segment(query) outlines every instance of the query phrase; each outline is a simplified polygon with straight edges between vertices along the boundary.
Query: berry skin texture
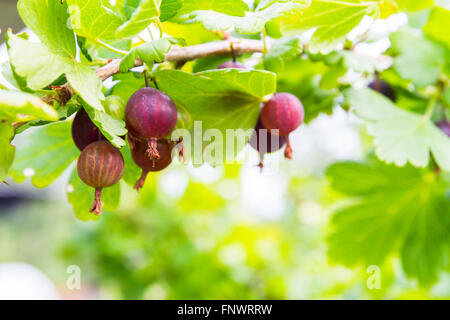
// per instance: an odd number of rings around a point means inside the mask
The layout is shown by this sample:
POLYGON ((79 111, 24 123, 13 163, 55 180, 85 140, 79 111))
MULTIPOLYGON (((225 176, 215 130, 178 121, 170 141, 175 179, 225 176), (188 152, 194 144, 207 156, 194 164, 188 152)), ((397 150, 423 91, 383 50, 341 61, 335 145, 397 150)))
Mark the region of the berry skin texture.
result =
POLYGON ((231 61, 227 61, 218 66, 217 69, 233 68, 242 69, 247 69, 246 66, 238 62, 231 61))
POLYGON ((285 157, 292 160, 292 150, 289 139, 289 134, 300 126, 304 119, 304 112, 303 105, 297 97, 289 93, 275 93, 271 99, 264 104, 261 114, 261 120, 263 125, 272 135, 276 135, 286 137, 285 157))
POLYGON ((284 137, 274 135, 270 134, 266 128, 262 124, 261 118, 259 118, 254 132, 251 137, 249 143, 252 148, 259 152, 260 156, 260 162, 258 166, 263 170, 263 159, 265 154, 268 153, 274 152, 282 148, 286 143, 286 138, 284 137))
POLYGON ((95 188, 95 199, 90 211, 99 216, 102 212, 101 194, 103 188, 109 187, 115 184, 121 179, 124 169, 124 161, 122 155, 118 149, 114 147, 106 140, 103 140, 92 143, 85 148, 78 159, 77 166, 78 175, 83 182, 91 187, 95 188))
POLYGON ((134 93, 128 102, 125 114, 125 118, 129 134, 133 140, 146 141, 148 145, 147 152, 148 157, 152 160, 160 158, 157 149, 157 140, 165 137, 169 135, 175 127, 177 120, 177 110, 175 104, 169 96, 159 90, 152 88, 143 88, 134 93))
POLYGON ((157 141, 157 148, 160 158, 151 160, 146 154, 147 146, 146 142, 141 142, 137 141, 132 144, 132 156, 134 161, 142 170, 142 174, 139 180, 135 184, 134 188, 138 191, 142 188, 145 182, 147 176, 149 172, 155 172, 160 171, 166 168, 171 164, 172 160, 172 154, 173 144, 170 140, 162 139, 157 141))
POLYGON ((77 113, 73 121, 72 126, 72 137, 75 144, 79 150, 83 151, 87 146, 93 142, 97 141, 104 138, 99 129, 93 123, 84 109, 80 109, 77 113))
POLYGON ((375 79, 375 80, 370 83, 369 83, 368 87, 380 93, 389 99, 394 102, 396 101, 396 96, 394 91, 390 85, 386 82, 382 80, 378 79, 375 79))

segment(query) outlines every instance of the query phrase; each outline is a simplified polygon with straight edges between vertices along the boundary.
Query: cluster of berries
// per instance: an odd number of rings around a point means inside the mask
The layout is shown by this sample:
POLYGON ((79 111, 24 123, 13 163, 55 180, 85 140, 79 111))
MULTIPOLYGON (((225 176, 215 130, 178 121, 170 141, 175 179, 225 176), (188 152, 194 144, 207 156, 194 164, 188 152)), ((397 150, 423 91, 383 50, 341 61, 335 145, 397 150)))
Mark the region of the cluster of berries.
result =
MULTIPOLYGON (((143 170, 141 176, 134 186, 136 190, 141 189, 149 172, 162 171, 172 162, 172 154, 176 144, 167 138, 173 130, 177 121, 177 109, 171 98, 160 90, 150 87, 146 87, 139 90, 132 95, 127 104, 124 116, 128 132, 128 140, 134 162, 143 170)), ((83 182, 95 189, 95 199, 90 211, 98 215, 102 213, 102 206, 101 197, 102 189, 114 185, 121 179, 124 169, 124 160, 121 152, 106 139, 92 121, 84 109, 80 109, 76 115, 72 125, 72 137, 77 147, 82 151, 77 164, 78 175, 83 182)), ((293 131, 303 122, 304 112, 302 104, 294 95, 287 93, 275 93, 270 100, 264 103, 255 131, 250 141, 250 145, 260 153, 261 159, 260 167, 262 167, 262 161, 264 154, 276 151, 285 146, 285 158, 292 158, 292 149, 289 142, 289 134, 293 131)), ((237 62, 228 62, 218 67, 218 69, 229 68, 246 68, 237 62)), ((179 153, 184 152, 180 147, 179 153)))
MULTIPOLYGON (((128 131, 128 140, 131 148, 133 160, 142 170, 142 177, 136 182, 135 189, 139 190, 143 186, 148 172, 164 170, 172 161, 172 150, 175 145, 172 141, 165 139, 172 131, 177 121, 177 110, 172 100, 165 93, 153 88, 143 88, 134 93, 128 102, 125 113, 125 119, 128 131)), ((115 184, 121 179, 124 169, 124 161, 121 152, 103 137, 100 131, 91 120, 84 109, 80 109, 75 117, 72 126, 72 137, 77 147, 82 151, 77 164, 78 175, 83 182, 95 189, 95 199, 90 211, 98 215, 102 213, 101 193, 103 188, 109 187, 115 184)))

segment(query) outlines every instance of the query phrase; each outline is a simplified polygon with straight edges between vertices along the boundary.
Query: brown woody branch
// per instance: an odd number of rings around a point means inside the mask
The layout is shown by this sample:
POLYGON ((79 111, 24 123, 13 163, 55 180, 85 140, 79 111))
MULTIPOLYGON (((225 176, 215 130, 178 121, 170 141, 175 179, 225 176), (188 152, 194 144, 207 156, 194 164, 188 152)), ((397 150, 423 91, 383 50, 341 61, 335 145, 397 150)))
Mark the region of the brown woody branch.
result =
MULTIPOLYGON (((231 48, 230 41, 232 41, 234 50, 236 54, 242 54, 258 52, 263 52, 264 48, 264 43, 260 40, 238 39, 231 39, 229 40, 217 41, 184 47, 174 47, 165 55, 165 61, 184 62, 211 56, 216 56, 231 55, 231 48)), ((74 94, 73 90, 67 82, 65 85, 53 88, 57 91, 58 95, 50 95, 42 98, 44 102, 52 104, 55 99, 62 105, 66 104, 74 94)), ((95 71, 102 81, 120 72, 119 69, 120 63, 122 59, 113 59, 106 65, 95 71)), ((17 122, 12 124, 15 130, 28 122, 17 122)), ((135 63, 135 67, 143 65, 141 60, 137 59, 135 63)))
MULTIPOLYGON (((184 47, 174 47, 165 55, 165 61, 183 62, 211 56, 231 55, 231 47, 229 41, 216 41, 207 43, 184 47)), ((259 40, 237 39, 233 39, 233 44, 236 54, 241 54, 259 52, 263 52, 264 48, 264 43, 259 40)), ((121 59, 115 59, 105 66, 97 70, 97 73, 102 80, 104 80, 117 73, 119 73, 119 68, 121 59)), ((136 62, 135 66, 141 66, 143 62, 138 59, 136 62)))

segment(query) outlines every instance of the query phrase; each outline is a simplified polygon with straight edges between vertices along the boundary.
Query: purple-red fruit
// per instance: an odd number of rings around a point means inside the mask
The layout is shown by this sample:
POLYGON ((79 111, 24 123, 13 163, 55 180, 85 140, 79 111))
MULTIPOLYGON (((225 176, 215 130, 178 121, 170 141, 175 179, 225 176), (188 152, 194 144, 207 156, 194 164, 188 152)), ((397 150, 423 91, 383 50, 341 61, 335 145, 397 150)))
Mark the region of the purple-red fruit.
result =
POLYGON ((246 66, 238 62, 232 61, 227 61, 218 66, 217 69, 234 68, 242 69, 246 69, 246 66))
POLYGON ((259 152, 260 156, 260 162, 258 166, 262 169, 263 167, 263 158, 266 153, 270 153, 278 150, 282 148, 286 143, 286 138, 281 136, 272 135, 268 131, 262 124, 261 118, 259 118, 257 124, 253 133, 250 139, 250 146, 254 149, 259 152))
POLYGON ((118 182, 122 176, 124 168, 124 161, 122 155, 118 149, 113 146, 106 140, 102 140, 89 144, 82 152, 77 163, 77 169, 80 179, 86 184, 94 188, 95 188, 95 199, 90 211, 99 216, 102 212, 102 207, 101 198, 102 188, 110 187, 118 182))
POLYGON ((370 83, 369 83, 368 87, 380 93, 390 99, 391 101, 395 102, 396 98, 395 93, 391 86, 386 82, 382 80, 378 79, 375 79, 375 80, 370 83))
POLYGON ((441 131, 447 135, 449 138, 450 136, 450 122, 448 121, 443 120, 436 123, 436 126, 441 129, 441 131))
POLYGON ((160 156, 158 159, 150 160, 146 153, 148 145, 144 142, 140 142, 138 141, 133 143, 132 152, 132 156, 134 161, 142 170, 142 174, 139 180, 135 184, 134 188, 138 191, 142 188, 145 182, 147 176, 149 172, 153 172, 160 171, 164 169, 169 166, 172 161, 172 154, 173 142, 163 139, 157 141, 157 149, 160 156))
POLYGON ((132 140, 146 141, 147 145, 146 153, 150 160, 158 159, 160 156, 157 149, 157 140, 165 137, 169 135, 175 127, 177 120, 177 110, 175 104, 169 96, 159 90, 152 88, 143 88, 134 93, 128 102, 125 115, 127 127, 132 140))
POLYGON ((84 109, 80 109, 77 113, 73 121, 72 126, 72 137, 75 144, 82 152, 90 143, 103 139, 103 136, 98 128, 93 123, 84 109))
POLYGON ((286 137, 285 157, 291 159, 292 157, 292 149, 289 140, 289 134, 300 126, 304 119, 304 110, 301 102, 297 97, 289 93, 275 93, 271 99, 264 104, 261 114, 261 120, 263 125, 272 135, 276 135, 286 137))

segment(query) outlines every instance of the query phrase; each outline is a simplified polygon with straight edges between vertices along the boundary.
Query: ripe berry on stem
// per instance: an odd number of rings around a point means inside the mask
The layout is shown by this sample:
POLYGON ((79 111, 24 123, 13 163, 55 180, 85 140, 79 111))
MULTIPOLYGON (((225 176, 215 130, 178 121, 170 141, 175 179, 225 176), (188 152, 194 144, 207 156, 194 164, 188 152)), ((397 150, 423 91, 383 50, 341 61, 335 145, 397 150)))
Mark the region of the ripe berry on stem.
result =
POLYGON ((157 141, 169 135, 175 127, 177 120, 177 110, 175 104, 169 96, 157 89, 147 87, 139 90, 133 94, 127 104, 125 116, 128 131, 130 136, 133 141, 145 141, 147 144, 146 154, 151 161, 160 157, 157 147, 157 141))
POLYGON ((118 149, 113 146, 106 139, 89 144, 82 152, 77 163, 77 169, 80 179, 86 184, 94 188, 95 188, 95 199, 91 208, 90 211, 99 216, 102 212, 102 206, 101 199, 102 189, 116 184, 122 176, 124 168, 124 161, 122 155, 118 149))
POLYGON ((142 173, 140 178, 135 184, 134 188, 138 191, 142 188, 145 182, 147 176, 149 172, 153 172, 160 171, 164 169, 169 166, 172 161, 172 154, 173 143, 170 141, 165 139, 161 139, 157 141, 157 149, 160 156, 158 159, 151 159, 146 155, 147 145, 145 142, 139 141, 133 143, 132 154, 133 159, 136 164, 142 169, 142 173))
POLYGON ((103 139, 103 136, 100 131, 91 120, 89 116, 84 109, 80 109, 77 113, 73 121, 72 126, 72 137, 74 142, 78 148, 82 151, 90 144, 93 142, 103 139))
POLYGON ((289 93, 275 93, 270 100, 264 104, 261 114, 261 120, 264 127, 273 135, 281 136, 286 138, 285 158, 292 159, 292 148, 289 139, 289 134, 300 126, 304 119, 304 110, 301 102, 297 97, 289 93))
POLYGON ((260 117, 259 116, 255 130, 250 139, 250 146, 254 149, 259 152, 260 156, 260 163, 257 165, 263 170, 263 159, 265 154, 273 152, 278 150, 282 148, 286 143, 286 138, 281 136, 272 135, 268 131, 263 125, 260 117))

